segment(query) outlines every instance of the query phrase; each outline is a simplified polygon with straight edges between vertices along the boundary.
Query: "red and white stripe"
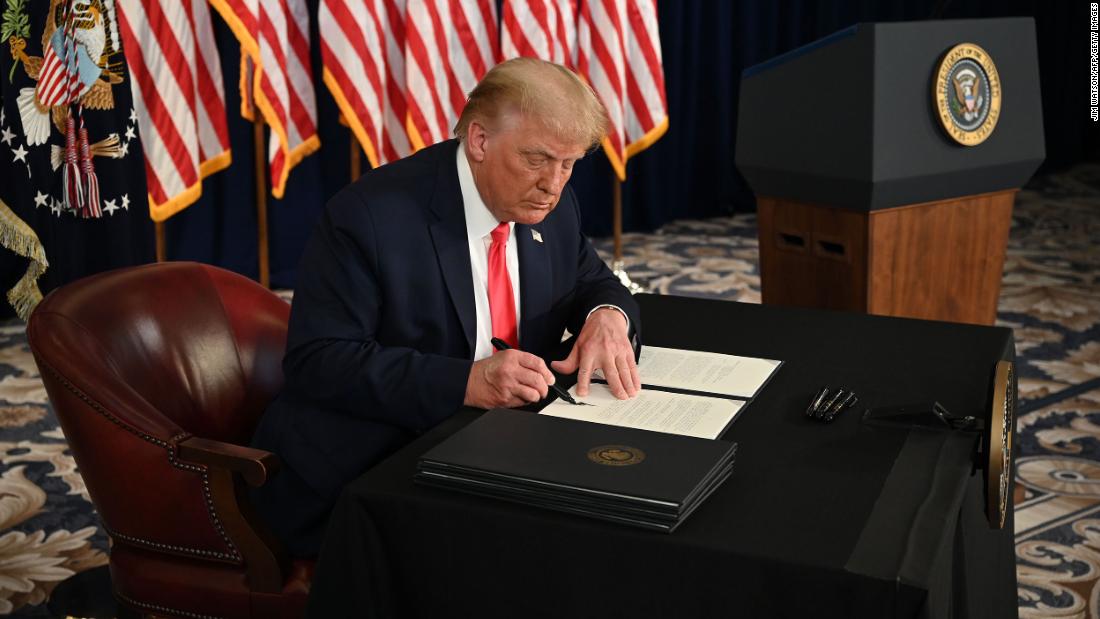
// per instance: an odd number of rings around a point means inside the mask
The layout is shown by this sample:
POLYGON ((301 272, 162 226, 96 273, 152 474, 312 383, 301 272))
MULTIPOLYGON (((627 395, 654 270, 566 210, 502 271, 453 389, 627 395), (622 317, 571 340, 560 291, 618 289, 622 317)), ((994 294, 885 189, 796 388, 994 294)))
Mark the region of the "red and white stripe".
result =
POLYGON ((404 157, 413 151, 406 129, 407 106, 405 96, 405 0, 321 0, 318 12, 318 22, 324 81, 372 165, 377 166, 404 157))
POLYGON ((317 132, 316 106, 310 62, 309 37, 309 18, 305 0, 209 0, 232 29, 252 65, 253 81, 251 91, 242 88, 242 97, 251 96, 272 131, 268 156, 273 196, 282 198, 290 170, 303 158, 316 150, 320 144, 317 132))
POLYGON ((61 53, 66 54, 67 60, 62 58, 58 53, 51 40, 47 45, 38 83, 36 87, 36 97, 39 103, 45 108, 68 104, 83 95, 91 86, 82 87, 76 69, 77 65, 75 45, 72 38, 67 36, 63 38, 65 50, 61 53))
POLYGON ((578 71, 591 85, 607 109, 610 120, 609 134, 604 141, 604 149, 621 181, 625 179, 625 166, 628 158, 652 144, 667 130, 668 118, 655 0, 582 0, 578 22, 578 71))
POLYGON ((220 64, 206 0, 118 0, 117 13, 125 57, 129 66, 134 107, 143 148, 151 214, 153 220, 162 221, 197 200, 201 193, 201 181, 206 175, 229 166, 230 158, 225 101, 220 64))
POLYGON ((505 0, 502 8, 501 29, 502 60, 517 57, 533 57, 575 68, 577 60, 577 0, 505 0))
POLYGON ((448 139, 470 92, 484 75, 497 62, 499 51, 494 0, 408 0, 405 31, 406 87, 409 115, 408 132, 412 145, 416 149, 448 139))

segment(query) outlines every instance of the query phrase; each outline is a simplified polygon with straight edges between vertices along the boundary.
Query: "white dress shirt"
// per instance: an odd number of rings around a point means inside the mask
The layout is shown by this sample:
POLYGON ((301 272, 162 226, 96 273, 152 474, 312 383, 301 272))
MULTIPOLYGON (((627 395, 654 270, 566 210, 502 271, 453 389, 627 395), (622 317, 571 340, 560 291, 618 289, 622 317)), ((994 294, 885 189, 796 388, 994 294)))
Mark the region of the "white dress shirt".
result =
MULTIPOLYGON (((500 223, 484 203, 475 185, 471 168, 465 152, 464 145, 460 144, 457 150, 457 168, 464 209, 471 263, 476 317, 476 328, 474 361, 489 357, 494 351, 491 341, 492 335, 492 324, 487 290, 488 282, 488 251, 491 245, 491 233, 500 223)), ((506 262, 514 299, 517 324, 517 339, 519 336, 519 323, 521 315, 518 255, 515 239, 515 222, 509 222, 509 233, 506 249, 506 262)))

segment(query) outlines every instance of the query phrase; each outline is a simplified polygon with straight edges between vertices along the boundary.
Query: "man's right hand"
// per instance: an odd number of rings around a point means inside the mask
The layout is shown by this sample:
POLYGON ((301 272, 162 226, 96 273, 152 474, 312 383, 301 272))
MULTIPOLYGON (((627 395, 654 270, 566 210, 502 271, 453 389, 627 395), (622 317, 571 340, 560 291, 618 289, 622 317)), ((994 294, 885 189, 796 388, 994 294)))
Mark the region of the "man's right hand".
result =
POLYGON ((515 350, 501 350, 488 357, 473 363, 467 384, 464 405, 486 409, 505 407, 516 407, 541 400, 547 396, 548 386, 554 383, 555 378, 541 358, 526 352, 515 350))

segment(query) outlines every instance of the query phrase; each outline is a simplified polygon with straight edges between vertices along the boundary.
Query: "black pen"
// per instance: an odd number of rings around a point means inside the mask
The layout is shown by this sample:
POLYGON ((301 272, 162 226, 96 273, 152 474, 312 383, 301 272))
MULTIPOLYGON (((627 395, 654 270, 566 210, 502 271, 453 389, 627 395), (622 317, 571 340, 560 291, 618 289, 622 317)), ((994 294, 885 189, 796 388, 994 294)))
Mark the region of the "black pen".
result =
MULTIPOLYGON (((559 387, 555 383, 548 386, 558 395, 558 397, 574 405, 584 405, 578 402, 567 392, 559 387)), ((491 338, 492 345, 498 350, 507 350, 511 348, 506 342, 499 338, 494 338, 491 338)))

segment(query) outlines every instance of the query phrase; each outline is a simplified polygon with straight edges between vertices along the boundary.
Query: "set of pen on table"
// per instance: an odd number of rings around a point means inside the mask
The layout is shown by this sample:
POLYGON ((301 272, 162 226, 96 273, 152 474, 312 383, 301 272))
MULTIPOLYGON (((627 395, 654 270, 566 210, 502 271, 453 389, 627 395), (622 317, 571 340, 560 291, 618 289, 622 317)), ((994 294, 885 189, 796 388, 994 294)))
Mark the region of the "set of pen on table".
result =
POLYGON ((824 385, 814 396, 805 412, 807 417, 828 423, 833 421, 839 414, 855 405, 859 401, 855 392, 842 388, 831 388, 824 385))

